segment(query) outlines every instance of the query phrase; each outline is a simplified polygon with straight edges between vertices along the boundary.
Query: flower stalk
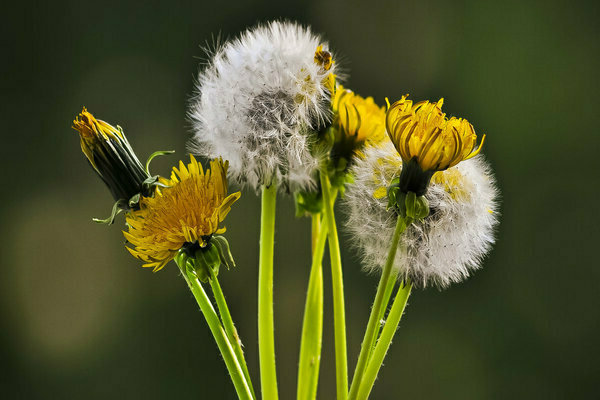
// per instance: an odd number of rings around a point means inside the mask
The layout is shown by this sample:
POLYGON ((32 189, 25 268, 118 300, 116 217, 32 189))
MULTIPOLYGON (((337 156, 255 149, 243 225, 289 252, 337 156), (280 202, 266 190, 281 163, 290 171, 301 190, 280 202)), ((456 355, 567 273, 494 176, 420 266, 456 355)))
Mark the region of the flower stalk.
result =
POLYGON ((222 290, 218 280, 217 274, 214 269, 208 267, 209 275, 208 283, 210 283, 227 337, 234 351, 236 357, 241 367, 243 374, 252 394, 252 398, 255 399, 256 397, 249 373, 242 347, 242 343, 234 324, 222 290))
POLYGON ((258 289, 258 334, 260 371, 262 398, 266 400, 274 400, 278 398, 275 356, 274 333, 273 288, 273 265, 275 221, 277 185, 273 183, 269 186, 262 186, 261 216, 258 289))
POLYGON ((316 398, 318 382, 322 343, 323 321, 323 279, 322 262, 328 230, 327 225, 320 226, 320 222, 315 228, 315 220, 320 221, 321 213, 312 215, 313 225, 313 237, 314 241, 311 270, 307 292, 302 331, 299 361, 297 395, 297 400, 310 400, 316 398))
POLYGON ((392 269, 398 246, 401 235, 407 227, 412 221, 410 217, 404 218, 399 216, 396 225, 385 266, 384 266, 377 290, 374 302, 371 311, 362 344, 359 356, 348 397, 349 400, 357 400, 358 390, 362 382, 364 373, 367 365, 377 327, 380 323, 380 316, 384 301, 385 293, 392 275, 392 269))
POLYGON ((209 298, 204 290, 200 281, 193 268, 189 268, 189 264, 185 257, 176 257, 175 259, 183 275, 203 314, 212 333, 228 370, 238 396, 240 400, 253 400, 252 390, 246 380, 241 366, 235 354, 235 352, 230 342, 218 316, 209 298))
POLYGON ((336 370, 336 385, 337 399, 340 400, 346 399, 348 388, 347 355, 346 334, 344 293, 343 282, 343 276, 339 243, 333 207, 333 198, 335 197, 326 170, 320 169, 320 180, 323 193, 324 211, 324 216, 327 226, 332 279, 333 308, 334 318, 334 332, 335 348, 336 370))
POLYGON ((366 400, 372 390, 375 380, 384 360, 386 354, 391 344, 392 340, 404 311, 408 298, 411 292, 412 282, 406 282, 402 284, 397 293, 380 337, 369 361, 358 390, 357 400, 366 400))

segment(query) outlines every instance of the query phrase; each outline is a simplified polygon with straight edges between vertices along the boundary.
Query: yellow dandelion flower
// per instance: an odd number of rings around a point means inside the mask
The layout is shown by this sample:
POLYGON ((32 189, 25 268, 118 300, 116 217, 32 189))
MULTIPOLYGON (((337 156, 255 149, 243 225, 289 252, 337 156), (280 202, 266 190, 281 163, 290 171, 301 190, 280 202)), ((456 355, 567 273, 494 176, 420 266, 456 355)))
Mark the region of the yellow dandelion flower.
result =
POLYGON ((211 161, 209 170, 204 171, 200 163, 190 156, 191 162, 186 166, 181 160, 178 168, 173 168, 170 180, 166 182, 167 188, 157 191, 153 198, 142 198, 139 210, 127 214, 128 232, 123 232, 126 238, 134 247, 126 247, 133 256, 145 262, 144 267, 149 267, 156 271, 162 269, 186 244, 203 248, 207 246, 212 235, 223 233, 226 229, 219 226, 229 212, 233 203, 240 197, 240 191, 227 196, 227 181, 226 174, 229 163, 220 159, 211 161))
POLYGON ((443 171, 479 154, 485 139, 485 134, 482 138, 480 145, 476 148, 477 136, 472 125, 465 119, 452 117, 448 119, 442 111, 443 98, 436 103, 425 101, 414 104, 404 96, 400 100, 389 106, 386 116, 386 126, 387 132, 396 149, 402 158, 403 166, 399 179, 398 186, 399 190, 404 193, 414 192, 418 196, 422 196, 425 192, 433 174, 439 171, 443 171))
POLYGON ((335 92, 332 102, 333 110, 336 117, 334 122, 335 130, 335 138, 336 142, 341 141, 350 140, 357 146, 363 144, 366 140, 372 144, 380 143, 385 137, 385 121, 386 115, 384 107, 378 106, 372 97, 364 98, 357 94, 339 85, 335 92))
POLYGON ((127 209, 130 198, 144 192, 144 182, 150 177, 135 154, 120 127, 115 127, 104 121, 96 119, 85 107, 73 122, 73 128, 79 132, 82 150, 94 169, 109 188, 114 198, 122 208, 127 209))
POLYGON ((446 114, 442 112, 443 98, 436 103, 425 101, 414 104, 404 96, 389 107, 386 117, 386 128, 391 140, 405 163, 414 158, 423 171, 442 171, 478 154, 482 147, 486 135, 484 135, 479 147, 475 149, 477 138, 473 126, 465 119, 453 117, 447 120, 446 114))

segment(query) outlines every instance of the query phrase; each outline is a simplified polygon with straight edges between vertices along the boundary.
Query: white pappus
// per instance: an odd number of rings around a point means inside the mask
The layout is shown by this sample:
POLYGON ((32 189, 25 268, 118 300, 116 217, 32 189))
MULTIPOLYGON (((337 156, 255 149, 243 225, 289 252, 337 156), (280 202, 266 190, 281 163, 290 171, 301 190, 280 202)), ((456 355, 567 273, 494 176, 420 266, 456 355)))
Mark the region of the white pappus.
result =
MULTIPOLYGON (((417 287, 436 286, 441 289, 466 279, 472 271, 479 268, 482 260, 494 242, 494 229, 497 223, 498 193, 492 173, 482 156, 476 156, 449 169, 435 174, 425 195, 430 205, 430 215, 420 222, 415 222, 402 234, 394 265, 399 271, 399 279, 409 278, 417 287)), ((397 218, 394 210, 386 210, 388 198, 377 199, 372 195, 378 187, 388 187, 393 179, 398 176, 402 165, 399 155, 391 142, 386 141, 382 146, 366 148, 362 157, 357 157, 356 163, 351 170, 355 179, 354 184, 348 186, 344 200, 348 213, 347 227, 356 246, 360 250, 366 271, 374 271, 382 268, 387 257, 397 218)))
POLYGON ((205 69, 199 73, 195 94, 188 114, 193 124, 194 136, 189 146, 193 153, 210 158, 220 157, 229 160, 231 178, 242 186, 248 186, 257 190, 264 184, 269 185, 274 182, 285 190, 307 189, 314 185, 314 173, 320 164, 320 156, 311 153, 312 144, 316 139, 315 132, 324 126, 331 118, 330 94, 326 86, 327 77, 334 72, 335 64, 327 69, 315 62, 315 52, 321 44, 326 52, 328 46, 308 28, 294 23, 276 21, 247 30, 237 39, 228 42, 216 49, 205 69))

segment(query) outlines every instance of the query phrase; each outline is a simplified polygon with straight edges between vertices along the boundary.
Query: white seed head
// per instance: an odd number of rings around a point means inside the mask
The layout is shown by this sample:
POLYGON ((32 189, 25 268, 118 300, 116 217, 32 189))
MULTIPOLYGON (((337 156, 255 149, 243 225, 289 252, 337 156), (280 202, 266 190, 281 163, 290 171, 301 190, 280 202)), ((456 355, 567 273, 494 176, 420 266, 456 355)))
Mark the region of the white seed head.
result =
POLYGON ((194 136, 190 145, 192 152, 210 158, 220 157, 229 160, 231 178, 242 186, 249 186, 258 190, 262 184, 270 184, 275 181, 286 190, 306 189, 314 185, 314 173, 320 163, 320 157, 311 153, 312 144, 316 139, 314 131, 324 126, 331 118, 330 94, 326 86, 326 78, 334 72, 335 64, 327 69, 315 62, 315 52, 320 44, 327 51, 327 44, 305 27, 289 22, 272 22, 266 25, 260 25, 243 33, 239 38, 228 42, 216 49, 205 69, 199 73, 196 89, 189 114, 193 124, 194 136))
MULTIPOLYGON (((498 193, 490 168, 480 155, 434 175, 425 195, 429 203, 431 212, 423 221, 414 223, 402 234, 394 265, 399 271, 399 279, 408 278, 419 287, 435 286, 443 288, 466 279, 472 271, 479 268, 482 260, 494 242, 494 229, 497 223, 498 193)), ((357 157, 356 163, 351 170, 355 178, 354 184, 349 185, 344 199, 349 215, 347 225, 356 246, 360 250, 366 271, 374 271, 381 269, 386 260, 396 223, 397 217, 393 210, 387 210, 387 197, 376 199, 372 194, 380 187, 388 187, 393 179, 398 176, 401 169, 401 160, 392 143, 387 140, 382 146, 366 148, 362 157, 357 157)))

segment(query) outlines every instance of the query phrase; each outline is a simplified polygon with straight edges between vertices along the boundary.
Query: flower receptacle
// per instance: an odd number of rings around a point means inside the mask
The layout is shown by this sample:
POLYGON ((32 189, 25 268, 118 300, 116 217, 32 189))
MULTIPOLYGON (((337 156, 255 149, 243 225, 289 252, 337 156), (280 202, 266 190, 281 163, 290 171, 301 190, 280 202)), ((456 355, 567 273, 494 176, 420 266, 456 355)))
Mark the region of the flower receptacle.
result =
POLYGON ((428 202, 424 195, 419 196, 413 191, 405 192, 401 189, 400 184, 401 178, 395 178, 389 188, 387 193, 388 197, 388 208, 393 208, 402 217, 406 219, 417 220, 421 220, 427 217, 430 211, 428 202))
POLYGON ((206 244, 203 248, 198 242, 191 244, 184 245, 182 249, 178 251, 174 259, 182 272, 183 273, 197 277, 201 282, 206 283, 210 279, 211 275, 218 276, 220 265, 224 265, 229 269, 235 266, 235 262, 232 256, 227 240, 222 236, 216 235, 206 240, 206 244))

